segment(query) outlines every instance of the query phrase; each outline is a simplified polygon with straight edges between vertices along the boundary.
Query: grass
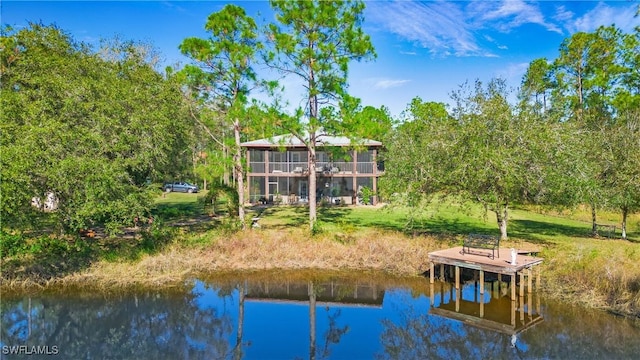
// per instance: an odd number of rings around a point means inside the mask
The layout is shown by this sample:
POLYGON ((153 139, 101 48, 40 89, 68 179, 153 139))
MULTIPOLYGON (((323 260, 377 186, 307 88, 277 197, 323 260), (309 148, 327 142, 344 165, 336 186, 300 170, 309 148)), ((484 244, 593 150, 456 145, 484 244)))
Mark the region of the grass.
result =
MULTIPOLYGON (((173 286, 187 279, 214 272, 284 270, 362 270, 415 278, 428 268, 427 256, 430 251, 458 245, 465 234, 472 233, 498 234, 495 215, 486 213, 477 205, 465 203, 438 203, 429 205, 418 212, 404 208, 328 206, 318 208, 319 231, 312 237, 308 227, 308 208, 303 206, 257 207, 248 209, 248 218, 259 216, 261 228, 239 231, 234 220, 224 216, 211 217, 203 202, 204 194, 187 194, 169 193, 159 198, 154 213, 160 218, 154 230, 129 240, 111 240, 81 248, 84 261, 77 266, 58 272, 60 257, 46 270, 41 257, 3 259, 2 288, 13 289, 28 288, 30 284, 78 286, 89 285, 106 290, 136 286, 173 286), (24 272, 25 266, 31 266, 32 273, 24 272), (40 279, 29 274, 46 274, 40 279)), ((627 315, 640 316, 640 214, 629 218, 629 240, 590 238, 590 214, 587 208, 561 213, 538 207, 519 207, 511 210, 509 221, 509 240, 501 246, 538 249, 545 260, 542 266, 544 290, 548 295, 627 315)), ((603 220, 615 222, 617 214, 602 212, 603 220)), ((65 262, 73 263, 72 246, 63 255, 65 262)), ((221 201, 215 210, 222 210, 225 203, 221 201)))

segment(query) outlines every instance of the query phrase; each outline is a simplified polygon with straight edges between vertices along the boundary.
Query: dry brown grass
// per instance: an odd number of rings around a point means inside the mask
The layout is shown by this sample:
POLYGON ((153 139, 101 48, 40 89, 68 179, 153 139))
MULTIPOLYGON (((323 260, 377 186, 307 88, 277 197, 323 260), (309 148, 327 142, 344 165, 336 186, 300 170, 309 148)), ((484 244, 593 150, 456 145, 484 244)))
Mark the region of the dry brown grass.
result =
POLYGON ((445 247, 446 243, 429 236, 408 237, 395 232, 387 232, 376 230, 363 230, 356 233, 323 235, 310 237, 307 231, 293 228, 289 229, 249 230, 215 238, 210 245, 198 247, 185 247, 178 244, 171 245, 161 252, 153 255, 145 255, 137 261, 99 261, 82 271, 59 278, 43 281, 32 280, 4 281, 2 287, 6 289, 20 290, 55 286, 87 286, 101 290, 109 290, 143 286, 173 286, 195 276, 201 276, 214 272, 269 270, 279 269, 294 270, 306 269, 375 271, 400 276, 416 276, 426 270, 428 252, 445 247))
POLYGON ((604 309, 620 314, 640 316, 640 253, 638 245, 621 240, 612 240, 584 239, 578 243, 569 243, 550 248, 544 251, 543 255, 545 262, 543 267, 545 283, 544 289, 552 297, 581 304, 585 306, 604 309))
POLYGON ((366 230, 354 235, 346 235, 340 240, 327 236, 310 237, 301 230, 293 229, 289 231, 273 230, 240 233, 228 239, 216 242, 213 246, 205 251, 203 255, 209 258, 210 267, 216 269, 252 270, 261 269, 302 269, 307 268, 332 270, 349 269, 382 271, 390 274, 415 275, 426 269, 427 253, 439 247, 439 243, 430 237, 422 237, 410 238, 393 233, 389 233, 373 230, 366 230))

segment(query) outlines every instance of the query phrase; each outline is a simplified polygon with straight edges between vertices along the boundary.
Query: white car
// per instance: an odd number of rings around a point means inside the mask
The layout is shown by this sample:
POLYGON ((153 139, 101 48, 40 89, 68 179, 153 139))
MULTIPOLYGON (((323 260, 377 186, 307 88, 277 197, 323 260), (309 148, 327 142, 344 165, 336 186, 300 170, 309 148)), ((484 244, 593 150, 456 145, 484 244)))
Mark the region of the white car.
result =
POLYGON ((171 183, 165 183, 163 186, 163 191, 168 192, 180 192, 193 193, 197 193, 199 190, 198 186, 185 182, 173 182, 171 183))

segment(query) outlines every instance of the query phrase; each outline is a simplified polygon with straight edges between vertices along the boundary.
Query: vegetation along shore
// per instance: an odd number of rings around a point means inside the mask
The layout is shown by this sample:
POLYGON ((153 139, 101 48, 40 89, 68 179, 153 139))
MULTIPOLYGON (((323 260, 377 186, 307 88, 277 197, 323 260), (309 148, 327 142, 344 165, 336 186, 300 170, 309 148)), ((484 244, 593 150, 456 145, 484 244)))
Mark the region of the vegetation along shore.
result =
MULTIPOLYGON (((1 291, 16 293, 71 287, 92 288, 107 292, 144 287, 156 288, 177 286, 190 279, 218 273, 276 270, 294 270, 369 271, 407 278, 421 277, 428 268, 427 254, 431 251, 459 245, 463 234, 471 232, 491 232, 495 226, 485 218, 482 208, 471 205, 443 203, 431 206, 427 212, 413 214, 406 208, 392 208, 388 206, 329 206, 320 208, 319 226, 313 234, 304 225, 307 209, 295 206, 265 206, 252 209, 248 214, 260 216, 259 228, 236 231, 230 219, 223 215, 212 217, 201 206, 197 195, 172 194, 159 200, 156 224, 140 226, 125 237, 111 238, 98 234, 94 237, 59 238, 56 246, 43 245, 38 237, 31 238, 19 252, 3 258, 1 291), (412 229, 407 229, 406 222, 409 217, 414 218, 412 229)), ((588 210, 559 213, 538 208, 513 209, 512 218, 513 234, 500 246, 536 251, 545 259, 542 268, 543 280, 541 289, 547 296, 632 317, 640 317, 640 253, 636 250, 640 239, 640 216, 632 218, 634 229, 629 239, 599 237, 589 236, 588 210)), ((616 214, 604 214, 614 219, 616 214)))

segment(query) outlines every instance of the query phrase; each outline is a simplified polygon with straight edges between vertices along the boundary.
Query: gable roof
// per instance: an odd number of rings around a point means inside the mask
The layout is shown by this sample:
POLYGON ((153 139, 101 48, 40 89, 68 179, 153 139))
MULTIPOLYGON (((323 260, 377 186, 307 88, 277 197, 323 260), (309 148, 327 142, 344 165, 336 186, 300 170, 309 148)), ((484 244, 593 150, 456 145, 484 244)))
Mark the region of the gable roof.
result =
MULTIPOLYGON (((286 134, 267 138, 240 143, 242 147, 276 147, 280 146, 289 147, 305 147, 304 143, 299 139, 291 134, 286 134)), ((382 143, 378 141, 367 139, 362 139, 353 143, 348 137, 342 136, 337 136, 319 135, 317 138, 317 143, 319 147, 324 146, 331 146, 346 147, 354 145, 381 147, 382 143)), ((305 136, 308 140, 308 135, 305 136)))

